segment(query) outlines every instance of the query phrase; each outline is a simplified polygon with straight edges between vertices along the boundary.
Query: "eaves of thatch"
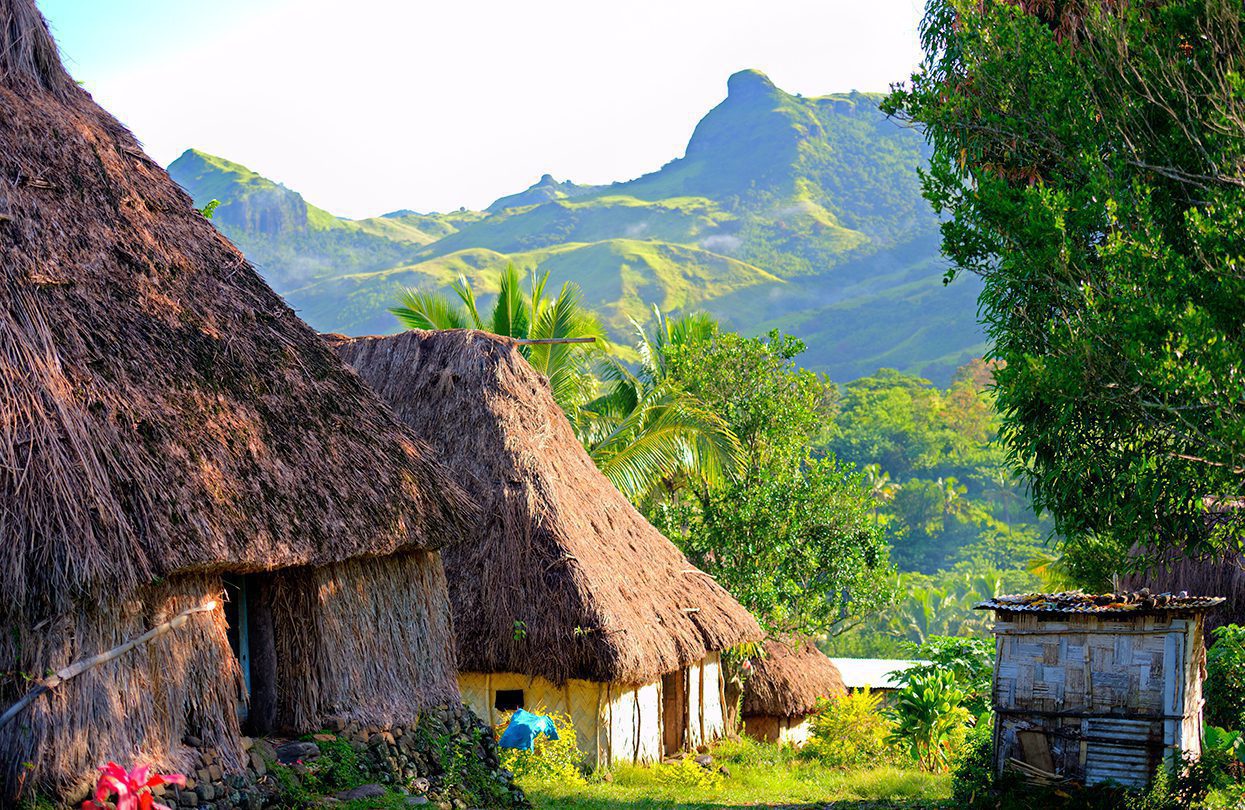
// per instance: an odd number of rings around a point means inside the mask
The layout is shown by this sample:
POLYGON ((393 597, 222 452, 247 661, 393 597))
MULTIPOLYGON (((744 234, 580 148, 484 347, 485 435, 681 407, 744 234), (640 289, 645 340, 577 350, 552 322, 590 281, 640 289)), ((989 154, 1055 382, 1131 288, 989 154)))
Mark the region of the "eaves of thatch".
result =
POLYGON ((421 438, 433 447, 480 509, 481 521, 469 529, 466 541, 443 549, 462 671, 538 674, 558 684, 572 678, 641 684, 741 642, 759 640, 763 635, 753 617, 712 578, 690 564, 669 540, 655 530, 596 468, 550 393, 547 381, 526 362, 510 340, 475 331, 456 330, 439 332, 414 331, 388 337, 327 338, 421 438))
POLYGON ((0 538, 0 587, 5 609, 32 619, 66 609, 77 598, 126 595, 136 587, 179 572, 262 569, 329 562, 431 546, 453 536, 466 503, 421 445, 266 284, 130 134, 66 74, 34 0, 0 0, 0 538))
POLYGON ((846 690, 841 676, 836 666, 809 641, 768 639, 764 645, 764 656, 753 660, 753 671, 745 680, 742 710, 743 715, 761 715, 792 718, 807 714, 814 710, 818 698, 827 698, 844 694, 846 690))

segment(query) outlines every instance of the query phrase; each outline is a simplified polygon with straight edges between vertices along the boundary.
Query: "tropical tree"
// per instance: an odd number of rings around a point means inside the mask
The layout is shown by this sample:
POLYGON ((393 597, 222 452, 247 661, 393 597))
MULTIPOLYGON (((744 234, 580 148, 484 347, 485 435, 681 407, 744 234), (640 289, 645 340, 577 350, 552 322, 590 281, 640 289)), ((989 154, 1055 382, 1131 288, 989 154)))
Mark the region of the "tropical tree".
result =
POLYGON ((993 344, 995 392, 1010 460, 1029 483, 1036 505, 1051 512, 1058 532, 1081 546, 1077 566, 1097 576, 1143 560, 1129 549, 1165 552, 1171 546, 1197 552, 1240 536, 1245 510, 1229 509, 1208 545, 1205 516, 1208 502, 1235 504, 1245 472, 1245 342, 1242 338, 1245 304, 1245 45, 1243 0, 1172 0, 1160 3, 931 0, 921 29, 925 59, 908 84, 898 87, 883 106, 918 125, 934 147, 923 184, 925 196, 943 213, 942 246, 956 273, 973 272, 981 277, 980 313, 993 344), (1099 564, 1084 552, 1102 551, 1099 564))
POLYGON ((637 323, 639 366, 635 371, 612 356, 603 359, 599 373, 609 387, 605 394, 579 408, 574 418, 577 433, 600 470, 627 496, 638 503, 661 489, 669 494, 688 484, 719 485, 736 468, 741 445, 725 420, 667 374, 667 348, 710 337, 717 331, 716 321, 701 312, 670 320, 654 307, 656 327, 651 334, 637 323))
POLYGON ((487 318, 482 317, 476 293, 464 275, 450 285, 460 304, 441 293, 409 289, 402 294, 400 305, 390 309, 403 327, 410 329, 453 329, 472 328, 526 341, 585 338, 593 338, 595 343, 537 343, 520 345, 519 351, 549 382, 555 399, 569 416, 592 395, 596 383, 588 369, 588 356, 599 354, 605 347, 605 332, 596 316, 584 307, 580 287, 567 281, 554 298, 546 298, 546 290, 549 274, 532 273, 529 291, 523 289, 522 276, 512 263, 500 273, 497 297, 487 318))

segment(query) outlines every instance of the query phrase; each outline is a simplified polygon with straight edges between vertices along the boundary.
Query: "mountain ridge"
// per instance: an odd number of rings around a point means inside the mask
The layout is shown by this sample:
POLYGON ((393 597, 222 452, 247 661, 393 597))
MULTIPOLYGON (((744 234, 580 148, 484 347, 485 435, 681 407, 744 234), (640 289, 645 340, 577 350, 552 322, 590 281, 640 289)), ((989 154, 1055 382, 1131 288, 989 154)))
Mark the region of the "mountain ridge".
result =
POLYGON ((201 205, 220 198, 215 223, 252 260, 271 285, 317 329, 354 333, 396 332, 398 324, 387 312, 405 286, 442 290, 461 273, 486 295, 495 293, 495 270, 507 263, 550 272, 553 284, 576 280, 615 338, 630 340, 633 319, 643 319, 654 303, 671 312, 705 308, 742 332, 780 328, 807 339, 806 364, 843 382, 875 370, 875 360, 945 382, 957 366, 987 348, 975 317, 976 279, 965 279, 944 290, 935 216, 921 196, 916 169, 926 161, 927 148, 920 134, 889 121, 878 108, 880 96, 855 92, 806 98, 785 93, 759 71, 739 71, 727 80, 727 97, 697 122, 682 156, 632 180, 585 186, 544 174, 528 188, 499 198, 483 210, 424 214, 405 209, 361 220, 342 219, 307 203, 298 193, 230 161, 190 149, 168 169, 201 205))

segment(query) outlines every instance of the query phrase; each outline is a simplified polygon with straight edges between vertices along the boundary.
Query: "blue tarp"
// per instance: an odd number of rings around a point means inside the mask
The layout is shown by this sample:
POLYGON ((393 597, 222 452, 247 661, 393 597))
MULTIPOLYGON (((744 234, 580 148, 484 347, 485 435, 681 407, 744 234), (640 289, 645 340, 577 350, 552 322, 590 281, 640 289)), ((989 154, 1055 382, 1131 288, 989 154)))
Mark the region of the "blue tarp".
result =
POLYGON ((499 741, 499 747, 506 748, 532 750, 537 736, 543 733, 552 740, 558 739, 557 730, 553 722, 549 717, 528 712, 520 708, 515 711, 499 741))

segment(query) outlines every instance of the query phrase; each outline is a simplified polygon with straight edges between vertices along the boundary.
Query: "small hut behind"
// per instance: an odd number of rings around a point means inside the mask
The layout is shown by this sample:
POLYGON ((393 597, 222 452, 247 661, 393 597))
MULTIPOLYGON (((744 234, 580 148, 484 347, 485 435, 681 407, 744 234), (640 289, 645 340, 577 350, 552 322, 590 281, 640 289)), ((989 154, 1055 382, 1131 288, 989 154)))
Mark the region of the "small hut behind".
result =
POLYGON ((742 713, 746 734, 761 740, 798 745, 804 744, 810 737, 810 716, 815 710, 818 699, 835 697, 847 693, 837 666, 810 641, 797 639, 768 639, 763 646, 764 655, 753 661, 753 671, 744 682, 742 713))
POLYGON ((1034 781, 1048 783, 1069 780, 1091 785, 1107 782, 1144 787, 1165 755, 1200 754, 1205 650, 1203 639, 1204 613, 1224 601, 1220 598, 1156 595, 1145 592, 1094 596, 1078 593, 999 596, 976 607, 995 611, 997 648, 993 694, 997 772, 1013 770, 1034 781))
POLYGON ((328 337, 338 350, 457 475, 457 481, 481 507, 482 520, 469 531, 469 541, 444 548, 461 674, 458 681, 466 704, 490 720, 513 708, 565 712, 573 719, 582 749, 593 763, 650 762, 719 737, 725 732, 724 689, 720 652, 764 636, 753 617, 709 576, 692 565, 669 540, 656 531, 597 469, 552 396, 548 383, 521 355, 513 341, 473 330, 413 331, 387 337, 328 337))
POLYGON ((272 291, 128 132, 68 76, 34 0, 0 0, 0 539, 0 708, 14 707, 0 730, 0 805, 9 806, 18 791, 78 799, 108 760, 182 772, 192 764, 191 736, 218 752, 225 773, 243 772, 243 726, 312 731, 331 716, 371 723, 412 721, 424 707, 458 703, 448 594, 436 546, 461 531, 471 506, 421 443, 272 291), (33 693, 25 675, 53 673, 45 692, 33 693), (66 667, 106 652, 113 657, 79 672, 66 667))

